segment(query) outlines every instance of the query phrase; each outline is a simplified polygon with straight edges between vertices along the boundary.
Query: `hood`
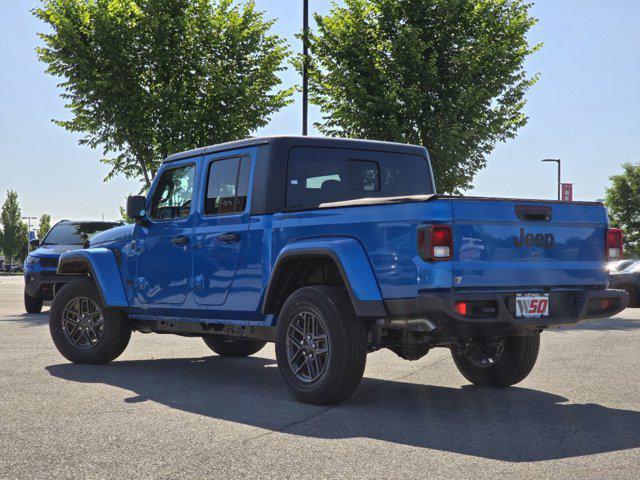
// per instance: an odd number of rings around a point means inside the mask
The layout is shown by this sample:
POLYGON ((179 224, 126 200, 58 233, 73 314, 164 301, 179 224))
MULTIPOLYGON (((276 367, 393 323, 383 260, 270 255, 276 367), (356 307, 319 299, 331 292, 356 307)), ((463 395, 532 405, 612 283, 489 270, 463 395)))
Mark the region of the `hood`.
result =
POLYGON ((57 257, 66 252, 82 248, 82 245, 44 245, 30 252, 29 251, 29 256, 40 257, 57 257))
POLYGON ((126 224, 121 226, 112 228, 103 232, 97 234, 90 239, 90 245, 91 247, 106 243, 126 241, 130 240, 136 224, 126 224))

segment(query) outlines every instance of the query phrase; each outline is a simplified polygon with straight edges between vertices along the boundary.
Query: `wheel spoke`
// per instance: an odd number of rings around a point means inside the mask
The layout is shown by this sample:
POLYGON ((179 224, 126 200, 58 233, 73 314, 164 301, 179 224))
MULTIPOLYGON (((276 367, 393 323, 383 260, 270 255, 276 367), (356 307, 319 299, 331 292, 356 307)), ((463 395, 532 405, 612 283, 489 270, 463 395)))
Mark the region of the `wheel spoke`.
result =
POLYGON ((291 336, 289 336, 288 339, 297 349, 302 350, 304 349, 303 345, 296 339, 291 336))
POLYGON ((303 351, 302 349, 298 349, 293 355, 294 356, 291 356, 289 361, 292 363, 295 363, 296 360, 302 352, 303 351))
POLYGON ((89 326, 94 330, 99 329, 104 327, 104 320, 102 319, 100 319, 89 326))
POLYGON ((302 369, 304 367, 307 365, 307 358, 305 358, 303 362, 299 365, 297 367, 294 372, 294 374, 298 374, 302 369))
POLYGON ((296 324, 298 323, 292 323, 290 328, 295 332, 299 334, 303 339, 305 335, 303 330, 296 324))

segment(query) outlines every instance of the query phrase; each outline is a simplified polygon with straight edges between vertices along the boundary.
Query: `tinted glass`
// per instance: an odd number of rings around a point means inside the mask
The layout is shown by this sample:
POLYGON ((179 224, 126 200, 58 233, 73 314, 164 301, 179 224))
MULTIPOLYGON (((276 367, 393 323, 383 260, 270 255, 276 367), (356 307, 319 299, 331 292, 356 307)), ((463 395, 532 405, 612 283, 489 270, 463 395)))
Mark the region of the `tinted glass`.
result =
POLYGON ((208 177, 207 188, 205 200, 205 215, 212 215, 239 213, 243 212, 246 206, 249 180, 250 162, 248 157, 232 158, 212 162, 209 168, 208 177))
POLYGON ((398 197, 429 194, 433 193, 431 175, 427 160, 420 156, 394 153, 307 147, 298 147, 291 150, 288 161, 286 206, 290 208, 312 208, 335 202, 366 198, 398 197))
POLYGON ((185 218, 189 216, 192 202, 193 182, 195 168, 193 165, 188 165, 164 171, 156 189, 153 195, 151 206, 151 218, 160 220, 181 218, 185 218))
POLYGON ((114 227, 122 225, 121 223, 113 222, 65 222, 56 224, 44 238, 42 244, 45 245, 83 245, 86 240, 90 239, 96 234, 114 227))
POLYGON ((348 180, 350 190, 355 192, 362 191, 380 191, 379 164, 373 161, 350 160, 347 162, 348 168, 348 180))

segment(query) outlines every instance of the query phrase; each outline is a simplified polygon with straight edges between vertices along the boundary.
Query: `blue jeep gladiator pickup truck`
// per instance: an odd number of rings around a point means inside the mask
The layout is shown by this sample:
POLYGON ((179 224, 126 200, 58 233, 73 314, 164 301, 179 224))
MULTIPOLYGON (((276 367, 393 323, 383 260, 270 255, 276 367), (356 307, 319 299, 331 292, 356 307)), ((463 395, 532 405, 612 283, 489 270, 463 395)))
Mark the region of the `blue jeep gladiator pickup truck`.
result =
POLYGON ((275 342, 278 365, 287 387, 301 401, 319 404, 341 402, 355 390, 363 374, 367 353, 386 347, 407 360, 419 359, 435 347, 449 347, 458 370, 473 384, 502 388, 520 382, 529 374, 537 358, 540 334, 545 328, 618 313, 627 305, 627 292, 607 289, 605 262, 622 254, 621 231, 609 228, 606 209, 598 203, 437 196, 428 154, 423 147, 371 141, 298 137, 272 137, 245 140, 188 151, 168 157, 157 174, 147 197, 129 197, 127 211, 136 222, 95 235, 86 248, 62 254, 57 272, 74 276, 54 298, 50 316, 50 332, 59 351, 71 362, 101 364, 117 358, 127 346, 132 331, 166 333, 200 337, 217 354, 238 358, 256 353, 268 342, 275 342))

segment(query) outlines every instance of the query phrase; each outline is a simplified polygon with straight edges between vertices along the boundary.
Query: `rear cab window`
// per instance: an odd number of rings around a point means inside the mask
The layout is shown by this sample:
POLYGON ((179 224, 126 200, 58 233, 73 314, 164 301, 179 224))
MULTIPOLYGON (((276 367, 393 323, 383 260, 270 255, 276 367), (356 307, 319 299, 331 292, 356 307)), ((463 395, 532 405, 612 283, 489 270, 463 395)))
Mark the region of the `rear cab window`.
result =
POLYGON ((431 172, 427 159, 418 155, 358 150, 311 147, 297 147, 291 149, 288 160, 287 177, 286 207, 292 209, 306 209, 321 208, 325 205, 349 200, 391 198, 433 194, 431 172))

